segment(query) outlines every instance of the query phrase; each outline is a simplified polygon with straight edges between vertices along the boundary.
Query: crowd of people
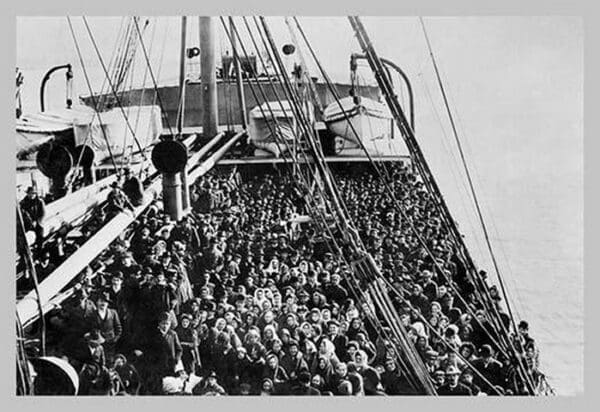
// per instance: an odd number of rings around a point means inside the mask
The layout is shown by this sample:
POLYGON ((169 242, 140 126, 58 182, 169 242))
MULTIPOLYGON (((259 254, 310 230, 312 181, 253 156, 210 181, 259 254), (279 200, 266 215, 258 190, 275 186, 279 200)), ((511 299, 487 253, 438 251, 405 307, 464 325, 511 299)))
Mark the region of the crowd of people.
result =
MULTIPOLYGON (((419 395, 397 361, 397 345, 384 337, 348 284, 348 268, 328 249, 323 235, 309 219, 305 194, 298 188, 288 170, 271 168, 267 170, 249 169, 242 172, 223 168, 212 171, 191 188, 192 211, 180 222, 172 222, 155 201, 127 235, 119 239, 99 258, 103 267, 81 274, 74 297, 51 315, 55 355, 65 357, 80 374, 79 394, 310 395, 419 395)), ((390 295, 403 323, 439 395, 523 395, 523 382, 516 376, 511 360, 499 351, 485 311, 475 303, 475 290, 468 280, 425 188, 407 165, 390 165, 396 194, 408 216, 399 215, 381 182, 367 164, 333 170, 342 198, 366 248, 398 294, 390 295), (411 229, 411 221, 432 252, 435 260, 428 254, 411 229)), ((535 341, 529 336, 527 322, 521 321, 513 336, 525 344, 521 349, 531 376, 537 375, 538 357, 535 341)), ((490 289, 500 309, 498 290, 490 289)))

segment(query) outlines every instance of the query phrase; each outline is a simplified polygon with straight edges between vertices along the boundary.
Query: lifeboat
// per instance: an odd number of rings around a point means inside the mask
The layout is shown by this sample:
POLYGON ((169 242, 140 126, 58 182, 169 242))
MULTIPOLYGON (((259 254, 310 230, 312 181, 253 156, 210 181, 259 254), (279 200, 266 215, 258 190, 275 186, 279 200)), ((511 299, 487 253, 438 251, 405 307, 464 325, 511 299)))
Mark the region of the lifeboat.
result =
POLYGON ((394 139, 392 131, 392 117, 386 105, 371 99, 363 97, 357 98, 350 96, 341 99, 328 105, 323 112, 323 120, 327 128, 335 137, 335 154, 342 156, 346 155, 351 156, 364 155, 364 151, 361 146, 358 139, 362 142, 369 154, 377 156, 396 155, 405 152, 399 145, 401 139, 394 139))
POLYGON ((288 146, 291 147, 295 138, 297 125, 289 101, 280 102, 266 102, 259 106, 254 107, 249 113, 249 141, 256 147, 255 156, 272 156, 279 157, 287 151, 288 146))

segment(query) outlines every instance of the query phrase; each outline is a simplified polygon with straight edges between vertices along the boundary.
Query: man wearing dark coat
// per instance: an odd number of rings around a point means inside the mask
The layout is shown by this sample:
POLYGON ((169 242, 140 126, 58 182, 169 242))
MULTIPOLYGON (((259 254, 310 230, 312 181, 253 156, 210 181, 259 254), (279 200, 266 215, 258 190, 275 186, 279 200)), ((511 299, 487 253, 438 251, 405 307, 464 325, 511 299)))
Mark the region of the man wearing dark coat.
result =
POLYGON ((459 377, 460 373, 458 369, 454 366, 449 366, 446 372, 446 381, 437 391, 438 395, 443 396, 472 396, 471 390, 465 385, 459 382, 459 377))
MULTIPOLYGON (((480 349, 479 353, 481 357, 471 362, 474 368, 494 386, 498 385, 502 386, 504 379, 503 365, 497 360, 493 358, 493 354, 491 346, 485 343, 480 349)), ((495 393, 494 389, 477 375, 474 380, 477 385, 480 386, 482 390, 489 394, 495 393)))
POLYGON ((136 207, 141 205, 143 201, 143 187, 140 181, 136 176, 132 174, 131 170, 128 168, 125 169, 123 186, 123 191, 128 198, 131 204, 136 207))
POLYGON ((334 319, 327 322, 328 334, 329 338, 335 346, 335 353, 340 360, 344 360, 348 357, 347 353, 347 349, 348 339, 346 335, 339 333, 339 322, 334 319))
POLYGON ((116 272, 112 277, 110 285, 105 290, 106 295, 112 304, 113 309, 115 309, 119 315, 121 321, 125 320, 124 319, 125 313, 125 296, 124 291, 122 287, 123 283, 123 274, 120 272, 116 272))
POLYGON ((320 396, 321 392, 317 389, 310 386, 310 382, 311 376, 309 371, 304 371, 299 374, 298 379, 298 385, 291 388, 291 395, 296 396, 320 396))
POLYGON ((98 330, 106 341, 104 345, 107 356, 110 360, 115 354, 116 345, 120 338, 122 333, 122 327, 119 315, 116 310, 109 308, 110 300, 105 293, 101 293, 98 297, 96 303, 97 308, 91 315, 88 321, 92 330, 98 330))
POLYGON ((36 235, 36 241, 39 247, 41 246, 43 241, 43 229, 42 222, 46 213, 44 201, 39 196, 33 187, 29 187, 25 198, 19 202, 23 217, 23 222, 26 231, 34 231, 36 235))
POLYGON ((182 359, 183 365, 187 373, 190 374, 196 373, 196 368, 199 363, 198 340, 197 332, 191 325, 192 315, 185 313, 181 317, 181 322, 175 330, 182 346, 183 351, 182 354, 182 359))
POLYGON ((292 339, 288 344, 288 350, 285 354, 281 360, 280 364, 284 369, 288 375, 290 379, 290 385, 293 386, 298 382, 298 378, 302 370, 308 370, 308 365, 301 351, 299 351, 298 342, 292 339))
POLYGON ((331 276, 331 282, 325 288, 324 293, 328 301, 332 301, 337 303, 338 305, 342 305, 348 297, 348 293, 346 289, 340 285, 341 278, 339 274, 336 273, 331 276))
POLYGON ((381 375, 381 382, 386 394, 391 395, 417 395, 417 394, 410 384, 406 377, 402 375, 400 370, 393 359, 387 358, 385 361, 385 370, 381 375))
POLYGON ((95 365, 103 368, 106 364, 106 359, 104 349, 102 345, 105 343, 105 340, 98 330, 89 332, 84 335, 82 344, 76 348, 73 354, 73 358, 77 370, 81 370, 84 365, 95 365))
POLYGON ((144 364, 147 369, 148 380, 146 384, 150 393, 159 393, 162 387, 162 379, 166 376, 173 376, 175 373, 175 368, 177 364, 182 358, 183 350, 176 332, 170 329, 171 322, 169 314, 166 311, 160 314, 157 328, 149 336, 144 349, 144 364))
POLYGON ((110 219, 120 213, 128 209, 133 210, 134 207, 125 193, 119 187, 117 182, 113 182, 111 185, 112 189, 107 198, 107 204, 106 209, 107 218, 110 219))

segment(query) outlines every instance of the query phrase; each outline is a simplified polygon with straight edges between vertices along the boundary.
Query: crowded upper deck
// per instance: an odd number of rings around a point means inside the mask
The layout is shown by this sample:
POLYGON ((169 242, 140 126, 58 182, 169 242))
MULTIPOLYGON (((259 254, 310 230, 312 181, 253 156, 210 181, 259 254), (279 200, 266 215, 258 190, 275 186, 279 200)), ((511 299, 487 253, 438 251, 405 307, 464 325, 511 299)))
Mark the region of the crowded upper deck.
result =
MULTIPOLYGON (((327 236, 307 218, 307 197, 299 190, 289 169, 270 167, 260 168, 216 168, 190 188, 192 211, 179 223, 172 222, 157 202, 77 280, 75 296, 48 315, 48 353, 66 359, 80 374, 80 395, 120 394, 125 395, 420 395, 397 363, 397 342, 389 339, 367 314, 366 303, 357 299, 347 275, 351 269, 327 247, 327 236)), ((488 314, 476 304, 474 287, 461 275, 461 266, 454 258, 453 248, 423 186, 408 166, 400 163, 391 166, 395 191, 416 228, 434 254, 435 262, 424 251, 407 221, 397 214, 381 183, 367 164, 333 168, 333 173, 351 217, 367 249, 390 286, 389 296, 439 395, 519 395, 527 393, 511 359, 504 355, 490 327, 488 314)), ((539 380, 538 353, 534 340, 529 336, 527 322, 521 321, 513 335, 532 380, 539 380)), ((105 219, 129 203, 126 197, 114 196, 98 219, 105 219)), ((61 262, 53 250, 39 254, 40 273, 61 262)), ((489 288, 499 309, 501 299, 494 285, 489 288)))

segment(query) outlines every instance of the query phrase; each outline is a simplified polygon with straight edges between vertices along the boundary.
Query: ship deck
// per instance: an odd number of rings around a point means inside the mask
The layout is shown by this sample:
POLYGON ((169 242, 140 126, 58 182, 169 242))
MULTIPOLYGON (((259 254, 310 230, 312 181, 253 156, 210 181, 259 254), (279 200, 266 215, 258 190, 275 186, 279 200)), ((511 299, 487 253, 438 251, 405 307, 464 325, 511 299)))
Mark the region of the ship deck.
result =
MULTIPOLYGON (((291 161, 288 159, 271 157, 253 156, 255 157, 231 158, 225 158, 218 161, 216 165, 240 165, 263 164, 280 164, 291 161)), ((324 160, 328 163, 361 162, 369 162, 368 158, 364 156, 327 156, 324 160)), ((371 156, 372 160, 376 162, 409 162, 410 160, 409 156, 371 156)), ((305 160, 299 160, 298 163, 305 163, 305 160)))

